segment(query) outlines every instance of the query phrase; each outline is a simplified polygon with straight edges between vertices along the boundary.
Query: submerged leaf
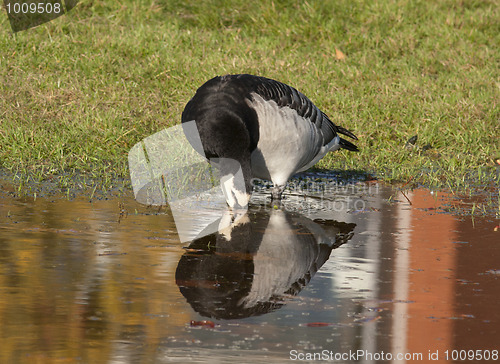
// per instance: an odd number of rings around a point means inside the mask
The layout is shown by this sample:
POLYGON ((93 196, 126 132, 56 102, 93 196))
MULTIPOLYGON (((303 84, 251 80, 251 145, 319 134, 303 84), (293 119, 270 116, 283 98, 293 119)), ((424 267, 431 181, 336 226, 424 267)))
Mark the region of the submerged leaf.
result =
POLYGON ((206 327, 214 328, 215 327, 215 323, 213 321, 205 320, 197 321, 191 320, 190 325, 191 327, 195 327, 199 326, 206 327))

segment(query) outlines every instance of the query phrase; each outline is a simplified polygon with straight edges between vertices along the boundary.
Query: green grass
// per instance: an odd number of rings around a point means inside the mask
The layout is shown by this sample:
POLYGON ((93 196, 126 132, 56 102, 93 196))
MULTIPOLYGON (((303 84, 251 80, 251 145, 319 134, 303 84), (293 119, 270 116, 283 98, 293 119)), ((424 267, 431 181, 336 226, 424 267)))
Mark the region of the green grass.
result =
POLYGON ((468 187, 498 188, 500 178, 494 159, 500 157, 499 72, 500 12, 497 1, 447 0, 430 1, 388 0, 369 2, 354 0, 320 1, 217 1, 213 0, 109 1, 82 1, 69 14, 35 28, 12 35, 5 11, 0 16, 0 168, 16 175, 17 181, 42 181, 56 177, 64 188, 78 175, 80 182, 102 178, 108 186, 114 178, 128 178, 127 153, 134 144, 151 134, 178 123, 184 106, 200 85, 214 76, 229 73, 251 73, 283 81, 302 91, 336 122, 353 131, 359 138, 360 153, 339 152, 330 154, 319 164, 320 168, 366 171, 386 181, 399 181, 458 190, 468 187), (405 143, 412 135, 418 135, 417 149, 406 150, 405 143), (423 153, 420 148, 428 144, 433 147, 423 153))

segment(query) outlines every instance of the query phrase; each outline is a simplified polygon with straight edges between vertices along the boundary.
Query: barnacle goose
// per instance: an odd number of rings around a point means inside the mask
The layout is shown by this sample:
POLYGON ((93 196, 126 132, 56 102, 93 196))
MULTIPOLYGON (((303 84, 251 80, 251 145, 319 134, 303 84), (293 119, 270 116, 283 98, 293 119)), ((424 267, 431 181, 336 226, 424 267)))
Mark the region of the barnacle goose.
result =
MULTIPOLYGON (((357 140, 355 135, 341 126, 337 126, 302 93, 283 83, 267 78, 246 74, 217 76, 208 81, 199 88, 194 96, 187 104, 182 114, 182 125, 194 119, 203 149, 197 151, 210 160, 219 160, 222 185, 228 205, 232 208, 247 207, 252 191, 252 179, 257 178, 271 180, 274 185, 272 192, 272 199, 280 200, 288 179, 298 172, 306 170, 315 164, 329 152, 342 148, 352 151, 358 151, 357 146, 337 135, 342 134, 357 140), (244 183, 238 183, 234 177, 241 167, 244 183)), ((186 136, 196 150, 196 145, 185 130, 186 136)))

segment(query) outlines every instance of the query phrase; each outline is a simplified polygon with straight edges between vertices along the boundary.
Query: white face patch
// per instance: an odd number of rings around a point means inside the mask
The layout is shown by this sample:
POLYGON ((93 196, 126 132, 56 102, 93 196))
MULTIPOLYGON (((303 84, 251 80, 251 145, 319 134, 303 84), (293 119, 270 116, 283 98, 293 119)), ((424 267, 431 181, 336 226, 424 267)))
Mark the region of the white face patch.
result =
POLYGON ((223 176, 221 179, 221 187, 225 197, 228 205, 232 208, 236 205, 236 201, 232 192, 234 188, 234 176, 223 176))
POLYGON ((221 219, 219 225, 219 233, 229 242, 232 237, 232 232, 234 228, 240 225, 246 224, 250 222, 249 218, 246 211, 242 214, 230 212, 226 212, 224 216, 221 219))
POLYGON ((230 175, 223 176, 221 179, 221 186, 227 202, 230 208, 234 209, 238 207, 246 209, 250 199, 250 195, 244 191, 244 183, 242 174, 241 169, 237 172, 236 176, 230 175), (241 177, 241 181, 237 180, 241 177), (243 187, 243 190, 240 188, 243 187))
POLYGON ((248 193, 237 190, 234 190, 234 193, 239 206, 247 206, 249 202, 250 198, 250 196, 248 193))

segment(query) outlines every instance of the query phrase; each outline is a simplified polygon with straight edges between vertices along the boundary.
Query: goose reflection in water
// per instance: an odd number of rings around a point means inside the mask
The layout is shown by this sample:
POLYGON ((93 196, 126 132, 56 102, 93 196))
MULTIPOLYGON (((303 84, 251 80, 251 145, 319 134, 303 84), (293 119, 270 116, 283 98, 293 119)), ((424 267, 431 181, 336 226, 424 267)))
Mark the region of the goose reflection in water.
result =
MULTIPOLYGON (((262 211, 250 210, 231 225, 215 233, 207 235, 200 233, 202 237, 194 240, 179 261, 176 272, 176 282, 181 292, 195 311, 206 317, 221 319, 243 318, 268 313, 283 306, 287 297, 296 295, 306 286, 317 271, 329 258, 332 250, 347 242, 352 237, 355 224, 324 220, 311 220, 301 215, 281 210, 262 211)), ((218 222, 224 227, 223 220, 232 217, 229 213, 218 222)))

